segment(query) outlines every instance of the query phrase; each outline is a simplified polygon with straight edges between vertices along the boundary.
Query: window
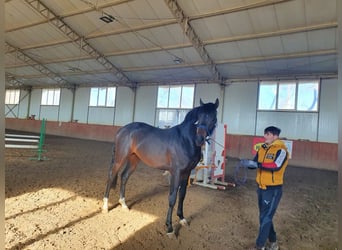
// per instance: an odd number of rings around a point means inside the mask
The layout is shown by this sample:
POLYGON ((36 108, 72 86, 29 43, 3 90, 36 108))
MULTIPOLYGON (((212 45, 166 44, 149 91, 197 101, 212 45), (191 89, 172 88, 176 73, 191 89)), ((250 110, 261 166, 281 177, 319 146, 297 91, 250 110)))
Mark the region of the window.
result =
POLYGON ((279 92, 278 98, 277 109, 282 110, 294 110, 295 108, 295 101, 296 87, 296 83, 282 83, 284 84, 279 84, 278 92, 279 92))
POLYGON ((11 104, 16 105, 14 104, 19 104, 20 92, 20 90, 6 90, 5 99, 5 104, 11 104))
POLYGON ((117 87, 101 87, 99 88, 91 88, 89 106, 98 106, 109 107, 113 107, 115 106, 116 88, 117 87))
POLYGON ((260 82, 259 91, 258 110, 276 110, 297 111, 318 112, 318 99, 319 81, 294 81, 272 82, 271 81, 265 82, 260 82))
POLYGON ((58 88, 54 89, 44 89, 42 90, 42 94, 41 105, 47 105, 58 106, 60 101, 60 89, 58 88))
POLYGON ((298 85, 298 97, 297 110, 304 111, 318 111, 318 91, 319 89, 318 82, 300 82, 298 85))
POLYGON ((156 125, 162 128, 172 127, 182 122, 184 119, 188 111, 193 108, 194 92, 194 85, 188 85, 186 86, 160 86, 158 89, 157 112, 157 118, 156 125))
POLYGON ((276 104, 277 88, 277 84, 275 83, 262 83, 264 84, 260 84, 259 91, 259 106, 258 104, 259 109, 268 110, 275 110, 276 104))

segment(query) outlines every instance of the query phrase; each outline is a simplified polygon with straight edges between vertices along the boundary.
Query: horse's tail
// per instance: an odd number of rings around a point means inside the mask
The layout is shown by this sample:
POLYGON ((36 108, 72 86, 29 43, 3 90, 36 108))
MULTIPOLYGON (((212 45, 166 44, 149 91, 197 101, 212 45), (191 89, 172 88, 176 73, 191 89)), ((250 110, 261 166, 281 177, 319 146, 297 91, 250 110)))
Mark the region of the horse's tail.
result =
POLYGON ((108 172, 108 178, 109 176, 108 180, 111 180, 111 188, 115 188, 117 180, 117 177, 118 173, 116 173, 116 176, 113 176, 113 171, 112 171, 115 161, 115 144, 114 142, 112 149, 112 156, 108 172))
POLYGON ((112 167, 115 161, 115 143, 113 143, 112 150, 112 151, 111 166, 109 167, 112 167))

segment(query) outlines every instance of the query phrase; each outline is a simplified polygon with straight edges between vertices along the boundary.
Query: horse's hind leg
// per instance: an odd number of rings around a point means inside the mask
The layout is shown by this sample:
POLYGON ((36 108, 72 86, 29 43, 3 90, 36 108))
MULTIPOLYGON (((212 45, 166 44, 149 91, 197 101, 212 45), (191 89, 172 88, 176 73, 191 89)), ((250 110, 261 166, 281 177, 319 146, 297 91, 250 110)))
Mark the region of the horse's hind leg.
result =
POLYGON ((124 208, 128 209, 128 207, 125 202, 125 192, 126 184, 131 174, 133 173, 137 166, 140 160, 139 159, 135 154, 133 154, 129 157, 128 161, 127 165, 126 165, 121 174, 120 196, 119 202, 122 206, 124 208))
POLYGON ((108 212, 108 199, 111 187, 115 188, 117 181, 117 174, 120 167, 119 164, 114 164, 110 169, 108 175, 106 187, 103 200, 103 204, 102 211, 104 212, 108 212))
POLYGON ((111 188, 115 188, 117 182, 118 172, 122 166, 125 162, 125 159, 123 159, 119 161, 114 164, 114 160, 113 158, 111 167, 109 170, 106 188, 105 191, 103 200, 103 204, 102 211, 104 212, 108 212, 108 199, 110 191, 111 188))

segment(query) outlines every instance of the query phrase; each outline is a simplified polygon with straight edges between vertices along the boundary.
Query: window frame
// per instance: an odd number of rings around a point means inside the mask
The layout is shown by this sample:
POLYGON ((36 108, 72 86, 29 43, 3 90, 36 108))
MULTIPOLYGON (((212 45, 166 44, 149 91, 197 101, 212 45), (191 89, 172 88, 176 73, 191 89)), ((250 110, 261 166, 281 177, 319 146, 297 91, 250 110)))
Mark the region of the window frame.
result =
POLYGON ((117 87, 113 86, 109 86, 111 87, 91 87, 90 89, 88 106, 91 107, 102 107, 115 108, 116 104, 117 87), (95 91, 96 89, 96 97, 92 95, 93 91, 95 91), (109 99, 110 97, 114 98, 110 101, 109 99))
POLYGON ((311 113, 309 112, 317 113, 319 112, 320 92, 321 81, 316 79, 316 80, 309 79, 311 80, 282 80, 273 81, 269 80, 265 81, 259 81, 258 86, 257 110, 258 111, 262 111, 293 112, 302 112, 311 113), (299 101, 302 100, 302 95, 299 95, 299 87, 306 85, 304 84, 308 84, 317 85, 313 87, 314 93, 313 101, 314 109, 300 109, 299 105, 299 101), (276 90, 273 96, 275 99, 274 108, 270 107, 271 108, 265 108, 265 104, 262 104, 261 101, 265 94, 261 92, 262 86, 269 85, 276 85, 276 90), (282 94, 280 92, 281 86, 284 86, 286 84, 294 84, 294 92, 291 100, 293 103, 293 107, 284 107, 278 106, 282 103, 286 104, 288 102, 279 99, 282 98, 282 94))
POLYGON ((60 105, 61 89, 59 88, 44 88, 46 89, 42 89, 41 100, 41 105, 44 106, 58 106, 60 105))
POLYGON ((5 105, 18 105, 20 101, 20 89, 6 89, 5 94, 5 105))
POLYGON ((162 85, 158 86, 157 92, 157 96, 155 125, 159 126, 164 123, 164 128, 171 127, 181 123, 187 112, 185 111, 190 111, 194 106, 195 84, 190 85, 162 85), (180 88, 180 92, 177 96, 178 104, 174 105, 176 103, 170 101, 170 92, 172 96, 172 90, 177 90, 175 89, 180 88), (166 116, 173 115, 177 118, 173 120, 165 119, 167 120, 160 120, 161 112, 166 112, 166 116), (188 103, 186 103, 187 98, 185 98, 186 93, 188 93, 188 90, 184 90, 187 88, 192 88, 191 93, 192 91, 192 100, 188 103), (160 98, 167 98, 167 100, 160 100, 160 98), (159 91, 164 88, 163 92, 159 91))

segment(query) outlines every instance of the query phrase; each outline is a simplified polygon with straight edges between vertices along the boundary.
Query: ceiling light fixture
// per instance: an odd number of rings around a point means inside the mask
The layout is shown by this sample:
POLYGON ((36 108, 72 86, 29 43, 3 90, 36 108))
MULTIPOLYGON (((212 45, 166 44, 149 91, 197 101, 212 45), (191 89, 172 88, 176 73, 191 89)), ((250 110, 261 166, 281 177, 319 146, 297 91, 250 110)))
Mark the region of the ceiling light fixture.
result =
POLYGON ((80 68, 76 67, 69 67, 68 70, 74 72, 78 72, 82 71, 80 68))
POLYGON ((114 21, 116 19, 113 17, 114 16, 104 13, 103 14, 99 19, 106 23, 110 23, 114 21))
POLYGON ((173 59, 173 61, 175 64, 179 64, 183 63, 183 59, 178 57, 177 57, 173 59))

